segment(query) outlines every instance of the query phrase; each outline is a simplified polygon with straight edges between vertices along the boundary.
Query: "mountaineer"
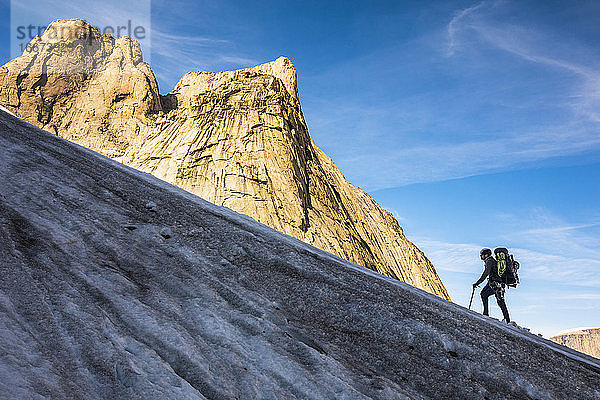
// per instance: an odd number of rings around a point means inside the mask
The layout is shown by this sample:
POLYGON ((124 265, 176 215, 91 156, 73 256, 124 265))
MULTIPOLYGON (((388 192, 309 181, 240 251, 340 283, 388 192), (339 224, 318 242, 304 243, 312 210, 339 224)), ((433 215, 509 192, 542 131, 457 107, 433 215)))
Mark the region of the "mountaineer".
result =
POLYGON ((491 295, 495 295, 497 303, 500 308, 501 309, 506 323, 510 323, 510 318, 505 299, 505 285, 502 279, 498 274, 497 262, 492 255, 492 251, 488 248, 485 248, 480 251, 480 259, 484 262, 485 268, 480 278, 473 285, 473 291, 488 277, 488 282, 481 292, 481 297, 483 304, 483 314, 489 317, 488 299, 491 295))

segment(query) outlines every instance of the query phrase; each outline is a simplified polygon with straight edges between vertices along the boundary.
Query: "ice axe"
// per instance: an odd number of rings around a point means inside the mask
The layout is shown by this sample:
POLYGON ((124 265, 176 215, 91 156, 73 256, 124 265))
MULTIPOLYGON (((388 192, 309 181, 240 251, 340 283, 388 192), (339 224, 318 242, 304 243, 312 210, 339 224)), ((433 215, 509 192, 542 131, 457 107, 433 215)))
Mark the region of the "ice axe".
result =
POLYGON ((469 311, 471 308, 472 303, 474 295, 474 294, 476 287, 477 286, 473 286, 472 294, 471 297, 469 305, 469 311))

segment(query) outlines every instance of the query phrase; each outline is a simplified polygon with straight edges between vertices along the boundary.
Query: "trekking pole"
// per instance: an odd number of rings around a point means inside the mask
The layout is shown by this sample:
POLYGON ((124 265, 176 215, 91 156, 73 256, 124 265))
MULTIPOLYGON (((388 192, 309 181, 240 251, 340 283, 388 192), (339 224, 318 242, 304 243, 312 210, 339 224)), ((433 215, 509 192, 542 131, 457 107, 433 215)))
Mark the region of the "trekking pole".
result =
POLYGON ((472 293, 469 305, 469 309, 470 311, 471 307, 474 295, 475 289, 475 287, 473 287, 472 293))

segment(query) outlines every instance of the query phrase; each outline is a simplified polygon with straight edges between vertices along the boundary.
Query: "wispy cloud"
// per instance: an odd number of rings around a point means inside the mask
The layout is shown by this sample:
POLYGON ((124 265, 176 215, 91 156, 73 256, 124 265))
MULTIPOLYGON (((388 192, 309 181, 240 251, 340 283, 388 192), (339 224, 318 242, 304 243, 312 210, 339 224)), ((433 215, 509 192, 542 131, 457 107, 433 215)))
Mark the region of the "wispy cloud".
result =
MULTIPOLYGON (((406 94, 399 84, 397 95, 384 98, 386 87, 373 92, 378 96, 365 101, 355 98, 315 99, 307 119, 317 141, 335 160, 352 182, 370 191, 418 183, 440 181, 556 163, 567 157, 572 163, 589 161, 574 160, 579 154, 594 162, 600 159, 600 71, 596 67, 595 49, 585 49, 584 44, 574 52, 574 45, 525 21, 513 17, 511 26, 500 17, 519 7, 519 2, 485 1, 455 12, 436 34, 427 35, 416 45, 375 53, 329 72, 321 81, 344 78, 354 82, 366 79, 361 75, 349 75, 355 70, 381 70, 383 78, 392 83, 405 73, 419 81, 425 77, 437 83, 441 74, 450 76, 433 95, 425 92, 406 94), (395 75, 385 75, 387 65, 408 63, 408 67, 399 67, 395 75), (436 67, 431 60, 440 55, 443 67, 436 67), (400 60, 393 59, 394 54, 408 54, 400 60), (516 69, 507 72, 503 66, 516 69), (491 61, 497 59, 502 67, 491 61)), ((428 89, 430 83, 421 83, 428 89)))
POLYGON ((561 226, 557 226, 542 228, 536 228, 528 230, 522 232, 522 235, 528 235, 526 236, 536 235, 553 236, 560 235, 569 234, 576 231, 589 228, 596 227, 600 226, 600 223, 591 223, 587 224, 581 224, 561 226))
POLYGON ((578 115, 589 118, 592 122, 600 122, 600 114, 598 110, 600 103, 600 71, 596 68, 590 67, 573 61, 567 56, 558 56, 553 54, 558 49, 566 46, 555 43, 541 32, 517 25, 498 22, 487 17, 499 3, 485 1, 459 12, 447 25, 448 43, 446 51, 447 56, 454 56, 462 38, 469 37, 468 42, 474 46, 473 39, 474 35, 478 40, 478 45, 491 46, 509 53, 529 62, 551 67, 571 73, 581 80, 579 85, 574 87, 570 97, 573 101, 571 108, 578 115))
POLYGON ((159 61, 153 67, 159 80, 166 84, 169 91, 184 73, 199 70, 206 70, 211 71, 216 69, 220 70, 222 65, 230 65, 236 67, 246 67, 261 63, 256 60, 239 53, 236 49, 235 43, 227 39, 171 33, 165 32, 158 27, 153 29, 152 46, 153 55, 159 57, 159 61))
POLYGON ((480 9, 486 6, 486 2, 482 2, 473 6, 457 11, 454 16, 448 24, 447 27, 448 44, 447 51, 447 56, 452 56, 455 52, 458 45, 457 32, 463 28, 462 26, 463 20, 480 9))
POLYGON ((213 45, 228 44, 232 42, 230 40, 220 39, 191 35, 180 35, 167 33, 162 31, 158 29, 154 29, 152 33, 155 39, 163 42, 172 43, 179 43, 184 45, 188 45, 191 43, 195 45, 202 45, 209 46, 213 45))
MULTIPOLYGON (((599 309, 600 291, 600 256, 584 258, 579 258, 563 252, 563 248, 556 248, 552 251, 543 251, 527 249, 520 247, 511 247, 511 251, 521 264, 520 275, 522 284, 515 292, 511 291, 509 297, 509 308, 512 316, 523 324, 543 333, 548 337, 566 326, 596 323, 599 309), (551 316, 551 320, 546 321, 547 316, 551 316)), ((465 306, 469 303, 470 286, 481 274, 483 266, 478 257, 479 251, 485 245, 481 244, 447 242, 420 237, 410 238, 426 253, 435 266, 454 301, 465 306)), ((564 242, 565 247, 574 244, 570 242, 564 242)), ((539 237, 539 242, 543 241, 544 237, 539 237)), ((565 228, 561 225, 558 230, 565 228)))
POLYGON ((565 125, 538 131, 520 132, 491 139, 450 144, 425 144, 400 149, 394 148, 377 151, 377 158, 373 159, 371 151, 364 151, 350 155, 342 156, 336 160, 343 166, 345 172, 358 182, 364 182, 364 188, 370 191, 422 182, 432 182, 442 180, 455 179, 506 170, 559 156, 568 156, 582 153, 600 145, 600 135, 586 127, 578 127, 574 125, 565 125), (387 170, 386 174, 375 174, 374 171, 387 170), (491 154, 501 154, 503 157, 495 157, 491 154))
POLYGON ((520 272, 523 277, 539 280, 553 281, 568 285, 577 285, 581 286, 594 287, 600 290, 600 277, 598 273, 600 269, 600 260, 594 258, 572 257, 546 253, 519 248, 512 249, 524 268, 520 272))
POLYGON ((564 296, 560 296, 557 298, 562 299, 573 299, 594 300, 600 300, 600 294, 598 293, 581 293, 579 294, 575 294, 564 296))
POLYGON ((203 65, 210 58, 206 55, 216 52, 218 48, 229 45, 229 41, 204 37, 167 34, 157 29, 153 29, 153 39, 152 50, 154 54, 164 57, 161 61, 162 64, 171 64, 186 65, 190 64, 198 66, 203 65))
POLYGON ((535 315, 537 312, 538 314, 543 307, 544 306, 537 304, 529 304, 525 305, 519 305, 511 308, 511 311, 515 312, 521 315, 535 315))
MULTIPOLYGON (((575 265, 579 265, 593 273, 598 277, 594 280, 600 280, 600 250, 598 246, 598 240, 599 234, 596 229, 600 224, 593 220, 588 223, 568 223, 544 208, 537 207, 522 215, 514 215, 506 218, 512 219, 513 231, 505 233, 505 237, 526 247, 544 253, 556 256, 547 260, 547 264, 554 265, 561 265, 563 269, 571 269, 575 265)), ((538 256, 534 254, 532 258, 538 256)))
MULTIPOLYGON (((564 225, 553 228, 540 229, 536 235, 531 235, 529 230, 510 232, 506 234, 512 243, 520 243, 529 247, 512 247, 511 251, 522 265, 520 273, 525 280, 536 282, 548 281, 568 285, 597 288, 600 292, 600 252, 597 248, 598 237, 594 235, 587 235, 564 229, 564 225), (569 233, 558 238, 554 237, 556 232, 569 233)), ((485 244, 459 243, 452 243, 417 237, 412 240, 426 253, 438 270, 452 273, 469 274, 476 275, 481 272, 481 263, 478 257, 479 251, 485 244)))
POLYGON ((258 60, 251 58, 235 56, 220 56, 220 60, 226 63, 242 66, 253 66, 262 63, 258 60))
POLYGON ((399 223, 404 223, 402 222, 406 221, 406 218, 400 215, 400 214, 397 210, 393 209, 387 209, 387 211, 389 211, 399 223))
POLYGON ((480 251, 483 245, 459 243, 451 243, 434 240, 427 238, 410 238, 417 244, 419 248, 425 252, 427 256, 436 267, 437 270, 459 273, 469 273, 476 275, 481 273, 481 262, 478 257, 480 251))

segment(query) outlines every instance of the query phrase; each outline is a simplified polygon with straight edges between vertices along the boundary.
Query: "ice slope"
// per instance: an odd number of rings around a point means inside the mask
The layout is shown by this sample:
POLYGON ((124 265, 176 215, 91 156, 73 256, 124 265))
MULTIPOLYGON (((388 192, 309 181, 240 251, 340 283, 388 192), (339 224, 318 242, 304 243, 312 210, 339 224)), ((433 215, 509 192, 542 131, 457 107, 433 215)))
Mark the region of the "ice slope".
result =
POLYGON ((326 399, 600 399, 600 361, 486 318, 437 297, 330 255, 227 209, 206 202, 182 190, 40 130, 0 110, 0 399, 255 399, 321 398, 326 399))

